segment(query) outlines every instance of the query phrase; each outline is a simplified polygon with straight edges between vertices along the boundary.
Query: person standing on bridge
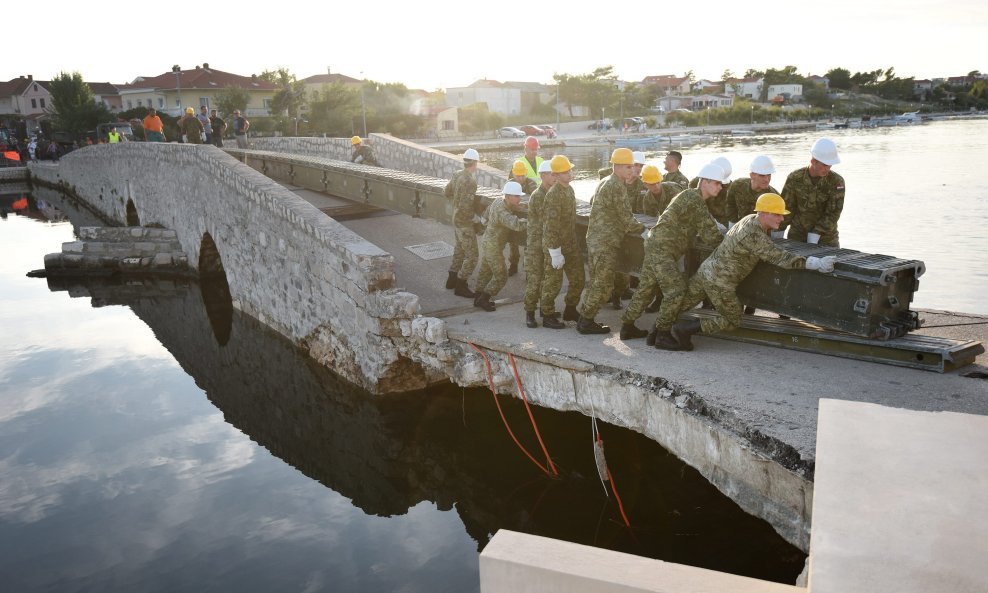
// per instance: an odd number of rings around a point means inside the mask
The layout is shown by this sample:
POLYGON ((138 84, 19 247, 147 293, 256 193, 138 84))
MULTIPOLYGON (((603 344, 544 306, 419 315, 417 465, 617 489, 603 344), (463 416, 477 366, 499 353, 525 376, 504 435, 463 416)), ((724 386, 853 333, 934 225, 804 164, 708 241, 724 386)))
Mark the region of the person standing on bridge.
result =
MULTIPOLYGON (((525 157, 520 157, 514 161, 512 168, 509 174, 508 180, 517 182, 522 187, 523 191, 526 195, 531 195, 538 187, 538 181, 528 176, 530 164, 525 157)), ((517 272, 520 259, 520 250, 517 238, 511 238, 508 243, 509 251, 509 259, 508 276, 514 276, 517 272)), ((538 156, 539 168, 545 162, 538 156)))
POLYGON ((163 123, 161 119, 157 114, 155 109, 152 106, 143 120, 143 125, 145 140, 149 142, 165 142, 166 140, 163 130, 163 123))
POLYGON ((195 110, 191 107, 186 108, 186 114, 179 122, 181 131, 186 142, 192 144, 202 144, 204 137, 204 130, 202 125, 195 113, 195 110))
POLYGON ((212 138, 213 130, 208 113, 208 109, 206 105, 201 105, 200 111, 197 115, 197 118, 203 126, 204 138, 204 143, 208 144, 212 144, 212 138))
POLYGON ((611 332, 609 326, 598 324, 594 319, 602 304, 610 298, 614 288, 614 272, 617 264, 620 246, 626 233, 640 233, 645 226, 635 218, 629 207, 626 192, 627 185, 634 175, 634 159, 631 149, 617 148, 611 154, 612 174, 599 183, 593 196, 587 231, 586 241, 589 260, 590 282, 583 290, 578 310, 580 317, 576 328, 580 334, 603 334, 611 332))
MULTIPOLYGON (((730 177, 732 173, 732 166, 730 162, 727 158, 722 156, 715 159, 711 162, 721 168, 725 173, 722 186, 718 194, 707 201, 707 207, 722 232, 726 232, 728 221, 728 205, 727 190, 731 182, 730 177)), ((696 177, 690 181, 689 188, 697 188, 699 184, 700 178, 696 177)))
POLYGON ((444 191, 446 197, 452 200, 455 241, 454 252, 445 287, 454 290, 455 295, 474 299, 477 295, 468 288, 468 281, 473 272, 478 260, 477 235, 474 224, 480 220, 476 215, 475 196, 477 188, 476 173, 479 160, 479 153, 472 148, 465 151, 463 156, 464 168, 456 173, 449 182, 444 191))
POLYGON ((527 136, 524 141, 523 147, 524 151, 522 155, 516 158, 516 162, 520 161, 524 164, 525 170, 524 175, 534 182, 539 182, 539 170, 544 160, 538 153, 540 146, 539 140, 533 136, 527 136))
POLYGON ((693 350, 692 336, 699 332, 710 334, 739 327, 741 322, 741 305, 735 290, 760 261, 787 269, 806 269, 828 274, 834 270, 835 257, 804 257, 784 250, 774 244, 769 235, 771 231, 778 229, 785 216, 790 214, 782 197, 777 194, 765 193, 758 198, 753 213, 742 218, 727 234, 725 239, 703 263, 691 279, 676 315, 694 308, 703 298, 709 298, 719 315, 699 321, 694 319, 677 323, 670 329, 676 344, 656 341, 656 347, 671 350, 693 350))
POLYGON ((216 146, 221 148, 223 147, 222 138, 227 126, 226 122, 218 114, 217 109, 211 110, 210 122, 213 130, 212 143, 216 146))
POLYGON ((351 139, 353 150, 351 157, 351 162, 372 166, 380 166, 373 154, 369 145, 358 136, 353 136, 351 139))
POLYGON ((839 247, 838 221, 844 205, 845 185, 843 177, 831 170, 832 166, 840 163, 835 143, 827 138, 820 138, 814 144, 810 152, 811 158, 810 165, 792 172, 787 178, 782 191, 782 195, 793 212, 787 216, 780 229, 785 230, 788 226, 788 239, 818 244, 831 247, 839 247))
POLYGON ((248 132, 250 128, 250 122, 245 117, 241 116, 240 110, 233 110, 234 120, 233 124, 235 137, 237 143, 237 147, 241 149, 248 149, 248 132))
POLYGON ((663 177, 666 181, 680 184, 684 190, 688 188, 689 180, 680 170, 683 157, 680 151, 670 151, 665 158, 664 162, 664 166, 667 172, 663 177))
POLYGON ((539 301, 542 286, 544 258, 542 244, 543 212, 546 195, 555 182, 550 162, 543 161, 539 168, 541 183, 537 189, 531 194, 528 205, 528 219, 525 261, 526 279, 524 302, 524 308, 526 312, 526 325, 530 328, 535 328, 539 325, 535 319, 535 310, 539 301))
POLYGON ((503 257, 503 249, 511 231, 521 232, 526 230, 526 221, 516 215, 520 207, 521 198, 524 194, 521 185, 513 181, 508 181, 503 188, 503 198, 495 199, 489 206, 486 212, 487 226, 482 239, 482 259, 476 287, 474 305, 487 311, 495 311, 495 305, 492 301, 507 282, 507 271, 503 257))
POLYGON ((576 196, 571 184, 573 177, 573 165, 565 155, 555 155, 549 163, 555 180, 553 187, 547 192, 542 213, 543 276, 540 303, 543 327, 554 329, 562 329, 566 327, 563 321, 578 321, 577 307, 586 281, 582 253, 576 238, 576 196), (555 300, 561 290, 564 272, 569 283, 564 301, 565 307, 561 322, 555 308, 555 300))

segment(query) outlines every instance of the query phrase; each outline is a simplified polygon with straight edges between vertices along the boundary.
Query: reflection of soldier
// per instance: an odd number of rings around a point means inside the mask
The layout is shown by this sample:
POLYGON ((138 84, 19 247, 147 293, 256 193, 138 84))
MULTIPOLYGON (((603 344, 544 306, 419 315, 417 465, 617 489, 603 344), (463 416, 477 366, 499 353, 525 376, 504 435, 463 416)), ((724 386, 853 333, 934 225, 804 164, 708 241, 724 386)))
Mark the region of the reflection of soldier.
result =
POLYGON ((524 231, 527 223, 512 213, 518 210, 523 192, 518 182, 510 181, 505 184, 503 191, 504 197, 494 200, 487 209, 487 227, 482 238, 482 259, 475 292, 475 306, 488 311, 495 311, 495 306, 491 299, 497 295, 507 281, 507 271, 502 253, 510 231, 524 231))
POLYGON ((540 307, 544 328, 561 329, 565 327, 555 309, 555 300, 561 290, 564 272, 569 284, 565 298, 563 321, 576 321, 579 317, 576 307, 579 301, 585 282, 582 252, 579 248, 575 235, 576 217, 576 195, 570 184, 573 178, 572 163, 564 155, 555 155, 550 162, 555 183, 546 196, 543 217, 542 247, 550 258, 544 259, 543 278, 540 307))
POLYGON ((477 296, 469 289, 467 282, 477 264, 478 252, 474 224, 476 216, 474 203, 477 186, 475 174, 480 156, 475 149, 467 149, 463 155, 464 169, 457 172, 446 186, 445 195, 453 201, 453 221, 455 236, 454 252, 446 285, 447 289, 453 288, 456 295, 468 298, 477 296))
POLYGON ((755 208, 756 213, 746 216, 731 229, 726 238, 702 264, 690 282, 679 312, 691 309, 705 297, 709 298, 719 315, 702 321, 692 320, 676 323, 671 330, 675 340, 674 344, 656 343, 657 347, 675 350, 693 350, 691 337, 698 332, 709 334, 738 327, 741 319, 741 304, 735 292, 738 284, 747 277, 760 260, 787 269, 808 269, 828 273, 833 271, 835 258, 831 256, 806 258, 783 250, 775 245, 769 237, 769 232, 778 228, 787 212, 783 198, 776 194, 764 194, 758 198, 755 208))
POLYGON ((679 170, 682 162, 682 154, 678 151, 670 151, 667 155, 664 161, 664 166, 667 172, 663 177, 666 181, 676 183, 686 189, 689 183, 689 179, 679 170))
POLYGON ((625 147, 613 150, 610 160, 613 166, 613 173, 599 184, 593 197, 586 238, 589 260, 590 282, 583 292, 578 310, 580 315, 577 328, 581 334, 601 334, 610 332, 610 328, 596 323, 594 318, 602 303, 607 301, 613 290, 614 274, 619 248, 625 234, 631 232, 637 233, 643 230, 643 225, 635 219, 628 205, 626 194, 626 185, 634 175, 632 152, 625 147))
POLYGON ((759 155, 751 162, 749 179, 737 179, 730 184, 727 190, 727 219, 731 222, 736 222, 742 218, 754 212, 754 207, 758 197, 766 193, 779 193, 770 184, 772 175, 776 169, 770 158, 764 155, 759 155))
POLYGON ((830 167, 840 162, 835 144, 827 138, 820 138, 812 147, 810 165, 792 172, 788 177, 782 191, 782 195, 793 212, 783 221, 782 229, 789 228, 788 239, 802 241, 833 247, 839 247, 838 221, 843 208, 845 193, 845 185, 843 177, 832 171, 830 167))
MULTIPOLYGON (((730 220, 727 215, 728 213, 728 203, 727 192, 732 172, 732 167, 729 161, 724 157, 718 157, 711 162, 721 168, 725 173, 721 190, 716 196, 707 201, 707 207, 713 217, 722 228, 726 232, 726 226, 730 220)), ((698 187, 699 177, 690 180, 689 187, 694 188, 698 187)))
POLYGON ((353 152, 351 158, 351 162, 367 165, 376 166, 380 166, 373 154, 369 146, 358 136, 353 136, 351 139, 351 143, 353 147, 353 152))
POLYGON ((645 254, 639 288, 622 318, 622 339, 631 339, 643 336, 646 332, 635 327, 634 323, 642 313, 642 309, 660 290, 663 296, 654 328, 649 334, 648 343, 660 347, 667 347, 675 342, 669 331, 678 316, 687 285, 686 274, 679 269, 679 260, 692 245, 694 237, 699 236, 703 242, 716 245, 722 237, 705 204, 710 199, 720 191, 725 174, 722 169, 710 162, 700 170, 699 188, 686 190, 677 195, 648 234, 645 245, 645 254))
POLYGON ((526 312, 526 325, 531 328, 539 326, 535 318, 535 311, 541 293, 544 255, 542 244, 543 213, 546 194, 554 183, 554 179, 549 162, 545 161, 539 166, 539 173, 542 181, 540 186, 532 193, 528 203, 528 228, 525 258, 526 282, 524 301, 524 308, 526 312))

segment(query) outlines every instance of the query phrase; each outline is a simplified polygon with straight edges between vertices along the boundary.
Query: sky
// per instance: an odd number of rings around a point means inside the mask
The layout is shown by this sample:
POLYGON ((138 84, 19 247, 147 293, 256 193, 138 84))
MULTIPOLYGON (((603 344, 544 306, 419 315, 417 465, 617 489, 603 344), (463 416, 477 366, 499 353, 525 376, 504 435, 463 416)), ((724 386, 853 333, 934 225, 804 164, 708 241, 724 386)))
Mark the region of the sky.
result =
POLYGON ((708 0, 700 3, 630 3, 608 12, 604 3, 576 1, 560 5, 559 15, 552 15, 553 3, 492 3, 434 0, 427 2, 303 2, 288 0, 253 4, 221 0, 186 8, 202 18, 201 27, 193 27, 163 4, 121 5, 112 11, 77 1, 55 0, 43 6, 56 17, 48 21, 33 3, 19 2, 5 9, 5 22, 41 32, 27 36, 0 63, 0 81, 28 74, 47 81, 62 71, 79 71, 88 82, 128 83, 138 76, 153 76, 169 71, 175 63, 188 70, 204 62, 219 70, 245 75, 286 67, 299 78, 330 72, 429 90, 466 86, 480 78, 551 83, 554 73, 582 74, 609 64, 621 80, 637 81, 649 75, 694 73, 699 78, 718 80, 727 68, 740 75, 748 68, 763 69, 795 65, 802 75, 821 74, 837 66, 856 72, 894 67, 900 77, 928 78, 967 74, 971 70, 988 71, 988 57, 983 40, 988 38, 988 3, 983 0, 899 0, 806 2, 788 3, 762 1, 708 0), (224 23, 223 34, 214 33, 215 23, 224 23), (510 29, 508 14, 519 15, 510 29))

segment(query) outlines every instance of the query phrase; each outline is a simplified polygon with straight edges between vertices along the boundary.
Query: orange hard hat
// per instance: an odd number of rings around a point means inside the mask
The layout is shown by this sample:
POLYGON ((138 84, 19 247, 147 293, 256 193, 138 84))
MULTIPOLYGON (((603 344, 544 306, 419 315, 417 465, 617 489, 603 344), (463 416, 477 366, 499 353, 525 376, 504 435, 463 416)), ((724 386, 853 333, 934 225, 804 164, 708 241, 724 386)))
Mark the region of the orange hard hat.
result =
POLYGON ((540 148, 540 144, 538 139, 533 136, 529 136, 525 138, 524 144, 525 148, 536 149, 540 148))

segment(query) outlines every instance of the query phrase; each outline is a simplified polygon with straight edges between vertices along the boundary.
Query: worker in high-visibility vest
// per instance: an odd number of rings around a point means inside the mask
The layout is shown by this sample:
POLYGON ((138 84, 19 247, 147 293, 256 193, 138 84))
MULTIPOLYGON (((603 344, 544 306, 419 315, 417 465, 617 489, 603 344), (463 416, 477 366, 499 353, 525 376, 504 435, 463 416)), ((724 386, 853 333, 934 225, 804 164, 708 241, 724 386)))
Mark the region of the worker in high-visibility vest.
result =
POLYGON ((108 142, 111 144, 120 143, 122 138, 121 134, 117 132, 117 130, 114 126, 108 134, 108 142))
POLYGON ((539 169, 544 159, 537 154, 540 148, 540 144, 537 138, 533 136, 527 136, 524 142, 524 154, 518 157, 515 161, 520 161, 524 163, 526 169, 525 176, 531 179, 536 183, 540 183, 539 169))

